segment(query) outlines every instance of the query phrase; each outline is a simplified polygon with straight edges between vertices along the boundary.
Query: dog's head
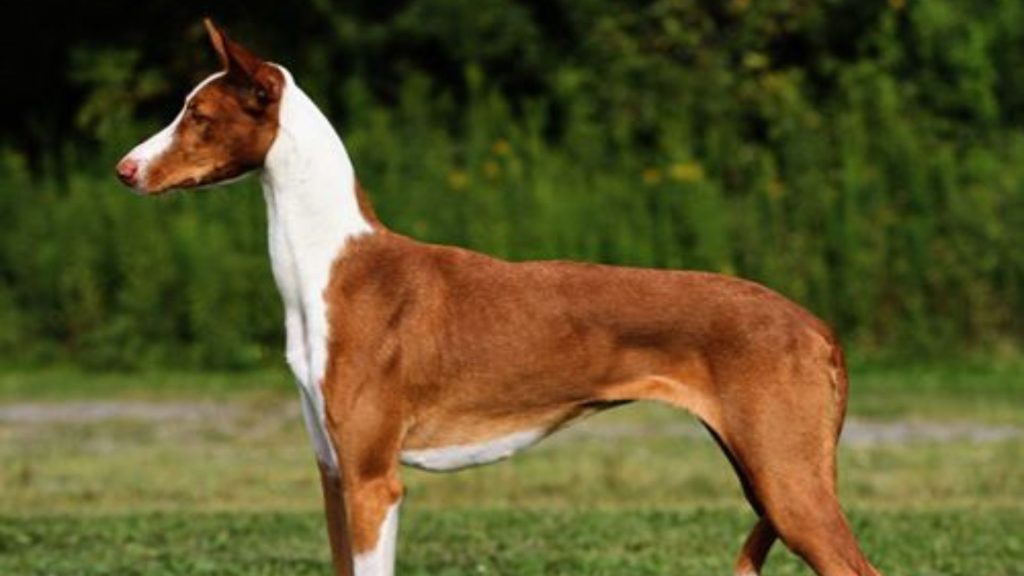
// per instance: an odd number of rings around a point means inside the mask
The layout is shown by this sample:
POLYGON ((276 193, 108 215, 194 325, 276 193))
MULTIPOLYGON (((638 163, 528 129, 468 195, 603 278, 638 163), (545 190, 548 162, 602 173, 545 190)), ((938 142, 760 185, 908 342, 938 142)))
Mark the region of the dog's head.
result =
POLYGON ((286 80, 280 68, 262 60, 231 39, 208 19, 204 21, 211 42, 222 63, 223 70, 209 77, 196 86, 186 99, 183 109, 167 127, 134 148, 118 164, 115 171, 122 182, 142 194, 157 194, 173 189, 191 188, 224 182, 241 176, 261 166, 277 134, 280 105, 286 80))

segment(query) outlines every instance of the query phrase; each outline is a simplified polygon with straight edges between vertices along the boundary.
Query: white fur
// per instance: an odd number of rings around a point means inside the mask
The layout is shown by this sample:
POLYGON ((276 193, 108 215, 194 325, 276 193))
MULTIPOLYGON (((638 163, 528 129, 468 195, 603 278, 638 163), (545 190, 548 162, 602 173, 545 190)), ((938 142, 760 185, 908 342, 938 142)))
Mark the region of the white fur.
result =
POLYGON ((543 438, 547 432, 540 430, 527 430, 479 443, 418 450, 406 450, 401 453, 401 460, 403 464, 430 471, 451 471, 498 461, 509 457, 519 450, 526 448, 543 438))
POLYGON ((183 118, 189 102, 204 86, 224 75, 224 72, 219 72, 208 77, 197 85, 188 95, 181 110, 172 122, 160 131, 131 150, 126 158, 136 161, 138 166, 134 185, 136 190, 145 190, 149 166, 171 146, 174 140, 174 134, 178 125, 183 118))
POLYGON ((385 518, 379 529, 378 540, 374 550, 355 555, 354 562, 354 576, 393 576, 396 554, 400 500, 389 508, 385 518))
POLYGON ((345 147, 327 119, 305 93, 296 85, 287 70, 280 68, 286 79, 281 102, 278 134, 267 155, 261 180, 268 209, 269 241, 273 273, 284 303, 286 320, 286 358, 298 382, 306 425, 318 459, 332 469, 337 470, 336 455, 327 432, 321 384, 326 371, 328 326, 324 293, 329 281, 331 266, 341 253, 349 239, 372 231, 372 227, 361 214, 355 193, 355 175, 345 147))

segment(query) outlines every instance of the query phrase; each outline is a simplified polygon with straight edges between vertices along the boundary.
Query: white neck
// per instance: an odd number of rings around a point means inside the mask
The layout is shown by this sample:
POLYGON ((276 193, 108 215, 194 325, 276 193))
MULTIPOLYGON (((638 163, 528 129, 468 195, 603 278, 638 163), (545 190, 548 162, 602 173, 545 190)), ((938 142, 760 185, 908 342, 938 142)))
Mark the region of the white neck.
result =
MULTIPOLYGON (((325 371, 328 330, 324 293, 330 279, 331 268, 350 238, 373 232, 374 228, 360 212, 353 168, 343 143, 326 118, 307 95, 296 85, 288 72, 282 68, 286 81, 280 106, 278 134, 267 155, 261 180, 268 209, 269 242, 273 272, 285 305, 288 362, 298 381, 307 405, 322 421, 323 407, 320 386, 325 371)), ((316 446, 321 461, 330 464, 334 454, 325 454, 326 446, 316 446)))
POLYGON ((328 120, 305 93, 295 84, 290 74, 281 67, 287 81, 280 106, 278 134, 267 155, 261 180, 271 217, 286 211, 289 224, 301 225, 302 229, 288 229, 290 241, 302 243, 292 247, 297 251, 302 250, 304 263, 311 264, 314 255, 324 257, 317 259, 317 265, 329 266, 347 238, 373 231, 372 227, 360 211, 356 194, 356 182, 353 168, 345 147, 328 120))

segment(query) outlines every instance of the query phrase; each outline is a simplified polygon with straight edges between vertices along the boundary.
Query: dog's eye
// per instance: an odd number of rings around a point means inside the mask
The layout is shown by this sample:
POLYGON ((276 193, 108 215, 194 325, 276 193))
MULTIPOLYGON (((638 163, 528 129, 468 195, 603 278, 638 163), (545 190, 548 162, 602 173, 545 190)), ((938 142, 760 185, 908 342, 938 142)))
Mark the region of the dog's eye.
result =
POLYGON ((202 122, 210 119, 200 110, 197 102, 193 100, 188 103, 185 110, 185 117, 190 120, 194 120, 202 122))
POLYGON ((192 120, 199 123, 206 123, 210 121, 211 117, 202 113, 197 107, 193 107, 189 109, 189 115, 192 120))

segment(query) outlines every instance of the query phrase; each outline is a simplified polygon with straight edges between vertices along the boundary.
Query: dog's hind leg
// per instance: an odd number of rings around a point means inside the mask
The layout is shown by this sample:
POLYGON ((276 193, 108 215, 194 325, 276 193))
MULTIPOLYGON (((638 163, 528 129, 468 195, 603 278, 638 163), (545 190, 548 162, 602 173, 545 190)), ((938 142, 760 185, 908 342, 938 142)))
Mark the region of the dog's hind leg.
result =
POLYGON ((839 430, 845 410, 845 375, 835 362, 809 356, 753 366, 738 366, 718 372, 719 388, 725 400, 715 432, 739 471, 756 507, 762 507, 768 526, 755 528, 740 559, 756 567, 757 557, 771 533, 776 533, 790 549, 804 559, 821 576, 877 576, 878 572, 863 555, 837 500, 835 456, 839 430))
POLYGON ((741 465, 712 426, 703 420, 702 422, 726 456, 733 468, 740 482, 746 497, 759 518, 746 539, 735 563, 734 576, 758 576, 770 550, 777 538, 777 534, 769 519, 764 516, 764 509, 757 496, 741 465))
POLYGON ((754 526, 748 536, 736 561, 734 571, 735 576, 759 576, 763 565, 772 546, 777 538, 777 534, 769 520, 762 516, 754 526))

